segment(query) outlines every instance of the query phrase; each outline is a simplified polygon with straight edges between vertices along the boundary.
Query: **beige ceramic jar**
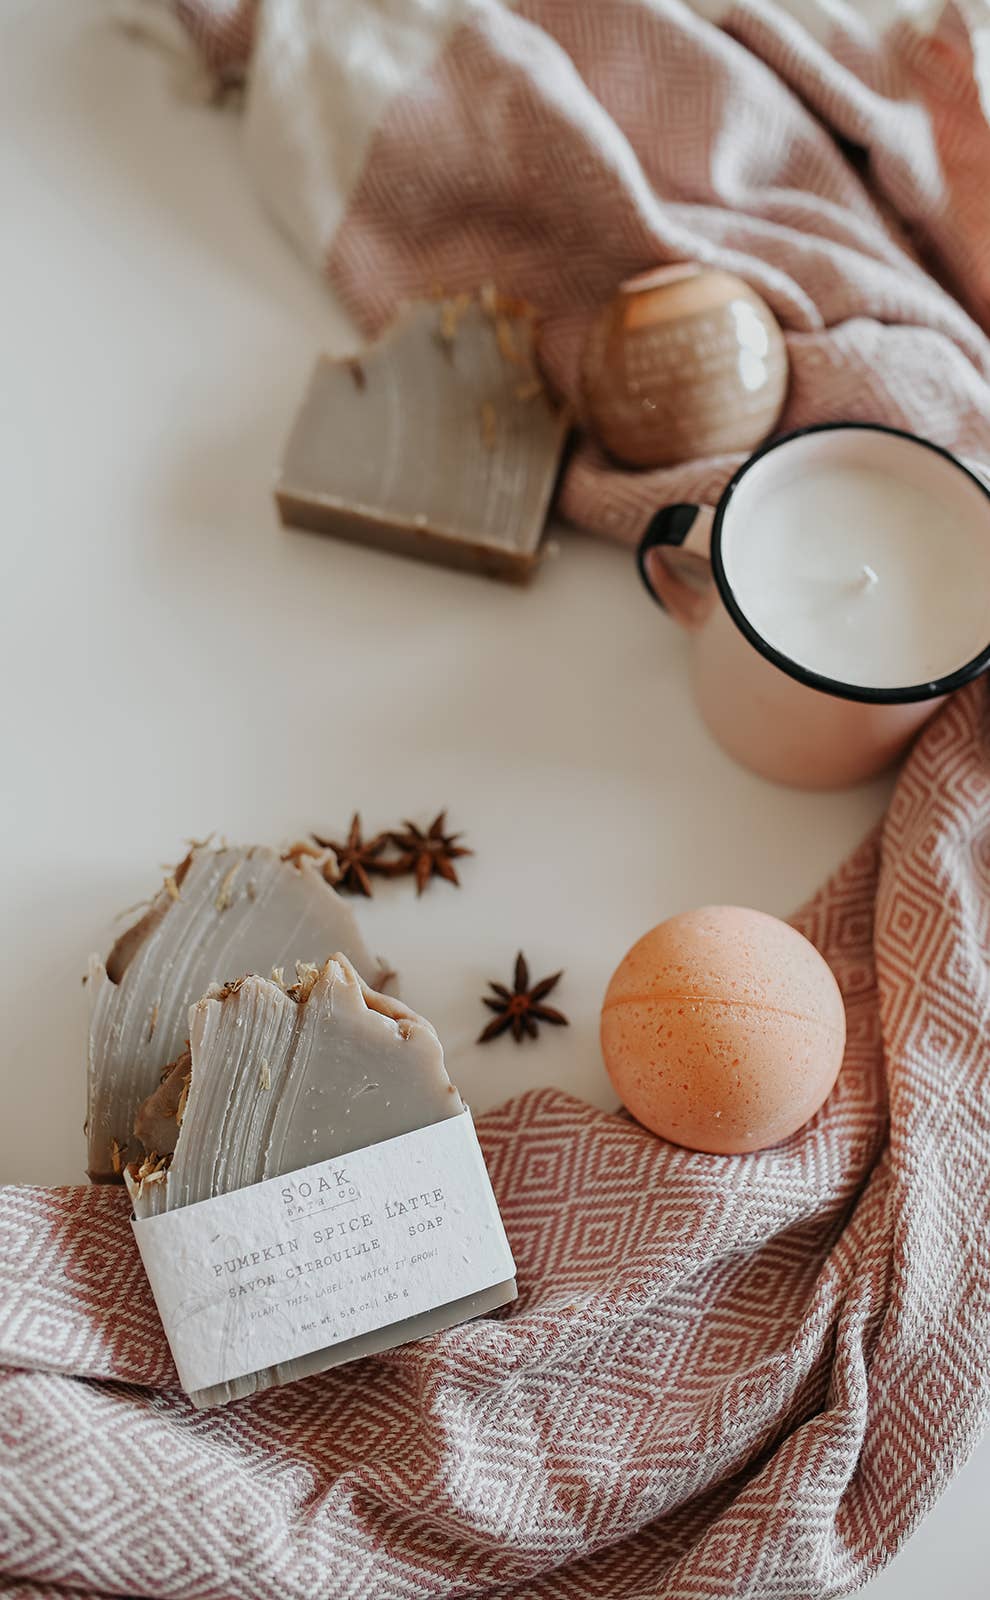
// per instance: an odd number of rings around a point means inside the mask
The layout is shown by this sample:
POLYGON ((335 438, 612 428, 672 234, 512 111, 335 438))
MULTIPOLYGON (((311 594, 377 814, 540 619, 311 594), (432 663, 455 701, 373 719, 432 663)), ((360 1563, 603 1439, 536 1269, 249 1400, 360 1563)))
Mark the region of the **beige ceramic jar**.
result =
POLYGON ((583 354, 581 380, 585 419, 608 451, 626 464, 641 467, 669 465, 694 457, 752 450, 772 429, 782 412, 788 379, 787 349, 779 325, 761 298, 742 280, 726 272, 682 262, 628 279, 591 327, 583 354))

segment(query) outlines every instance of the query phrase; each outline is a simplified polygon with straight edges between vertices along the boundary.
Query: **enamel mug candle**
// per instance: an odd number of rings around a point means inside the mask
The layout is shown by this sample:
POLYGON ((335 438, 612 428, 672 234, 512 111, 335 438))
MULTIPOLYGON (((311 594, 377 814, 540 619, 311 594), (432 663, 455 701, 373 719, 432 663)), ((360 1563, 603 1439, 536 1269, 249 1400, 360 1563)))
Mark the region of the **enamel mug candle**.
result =
POLYGON ((990 664, 990 492, 980 473, 938 446, 898 430, 867 424, 825 424, 780 437, 751 456, 731 479, 715 508, 669 505, 654 516, 638 549, 639 570, 650 592, 667 611, 697 636, 692 665, 696 696, 705 721, 720 743, 739 761, 771 779, 809 788, 839 787, 866 778, 892 763, 945 696, 974 678, 990 664))

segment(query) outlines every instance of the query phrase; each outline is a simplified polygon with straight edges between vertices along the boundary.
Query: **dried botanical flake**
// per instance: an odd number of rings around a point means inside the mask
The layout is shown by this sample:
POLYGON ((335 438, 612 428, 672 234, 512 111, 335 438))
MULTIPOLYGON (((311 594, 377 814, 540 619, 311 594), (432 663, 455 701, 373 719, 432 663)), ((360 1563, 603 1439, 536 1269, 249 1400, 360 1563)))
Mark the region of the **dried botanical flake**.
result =
POLYGON ((160 1008, 160 1004, 157 1000, 152 1006, 149 1018, 149 1022, 147 1038, 149 1042, 153 1039, 155 1029, 157 1025, 160 1008))
POLYGON ((216 909, 220 912, 227 910, 233 902, 232 885, 243 862, 237 860, 229 869, 222 881, 215 901, 216 909))
POLYGON ((495 320, 495 327, 496 339, 500 353, 505 361, 513 365, 522 365, 525 359, 516 342, 514 326, 508 318, 502 315, 498 315, 495 320))
POLYGON ((271 1079, 270 1064, 267 1058, 262 1057, 259 1074, 259 1089, 262 1091, 268 1091, 271 1087, 271 1079))
MULTIPOLYGON (((190 1010, 191 1085, 184 1119, 164 1178, 149 1183, 143 1174, 155 1172, 161 1153, 127 1170, 128 1187, 138 1221, 362 1148, 462 1113, 463 1105, 444 1068, 442 1047, 431 1025, 399 1002, 368 989, 345 957, 334 956, 320 968, 307 998, 295 1000, 265 978, 248 976, 224 998, 205 998, 190 1010), (278 1088, 270 1097, 258 1093, 266 1075, 278 1088)), ((319 1372, 360 1352, 352 1342, 319 1350, 273 1369, 261 1369, 193 1394, 197 1407, 220 1404, 291 1379, 319 1372)), ((503 1304, 515 1296, 511 1279, 454 1303, 405 1319, 396 1326, 395 1340, 404 1342, 503 1304)), ((383 1346, 378 1330, 370 1338, 377 1350, 383 1346)))
POLYGON ((299 1003, 306 1003, 319 975, 320 969, 313 963, 296 962, 296 982, 285 989, 286 994, 291 998, 299 1003))
POLYGON ((360 360, 354 356, 346 360, 345 364, 357 389, 362 392, 365 388, 367 380, 365 370, 360 360))
POLYGON ((123 1168, 123 1153, 120 1145, 114 1137, 111 1141, 111 1162, 114 1175, 120 1176, 123 1168))
POLYGON ((514 391, 515 398, 521 402, 527 402, 543 394, 544 388, 541 381, 537 376, 518 385, 514 391))
POLYGON ((236 980, 230 980, 222 984, 211 985, 207 993, 212 998, 224 999, 238 992, 245 979, 241 978, 236 980))
POLYGON ((326 857, 321 866, 322 875, 325 881, 332 887, 337 888, 341 881, 343 875, 335 853, 331 850, 326 850, 326 857))
POLYGON ((253 878, 248 880, 245 887, 247 896, 250 902, 254 902, 257 897, 257 885, 253 878))
POLYGON ((482 402, 481 411, 481 434, 484 447, 489 451, 494 450, 497 440, 497 418, 495 408, 491 401, 482 402))
POLYGON ((524 321, 529 324, 529 335, 531 339, 533 326, 536 319, 534 307, 522 297, 501 292, 492 282, 482 286, 478 295, 479 304, 483 313, 490 321, 495 322, 500 318, 520 324, 524 321))
MULTIPOLYGON (((321 860, 326 852, 305 841, 296 841, 283 853, 281 859, 298 867, 302 858, 310 858, 321 860)), ((250 884, 247 890, 250 894, 250 884)))
POLYGON ((445 299, 440 306, 439 337, 443 342, 450 344, 454 342, 459 324, 471 304, 471 294, 461 293, 451 299, 445 299))
POLYGON ((172 1159, 171 1152, 161 1155, 156 1151, 150 1151, 142 1160, 132 1162, 126 1169, 127 1176, 139 1185, 155 1180, 164 1180, 172 1159))
POLYGON ((273 966, 270 973, 270 980, 274 983, 281 989, 285 989, 284 966, 273 966))
MULTIPOLYGON (((124 1170, 124 1180, 133 1199, 138 1194, 146 1196, 148 1185, 153 1181, 151 1173, 145 1170, 146 1162, 134 1160, 124 1170)), ((165 1174, 155 1174, 155 1178, 163 1181, 165 1174)))
POLYGON ((164 886, 171 899, 177 901, 181 898, 178 884, 174 874, 167 874, 164 880, 164 886))

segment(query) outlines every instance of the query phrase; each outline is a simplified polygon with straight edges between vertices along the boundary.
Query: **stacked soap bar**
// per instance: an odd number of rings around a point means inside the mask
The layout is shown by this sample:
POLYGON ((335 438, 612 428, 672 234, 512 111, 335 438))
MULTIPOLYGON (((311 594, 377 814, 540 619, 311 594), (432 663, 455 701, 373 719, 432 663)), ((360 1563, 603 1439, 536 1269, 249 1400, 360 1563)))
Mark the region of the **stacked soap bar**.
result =
POLYGON ((490 292, 409 307, 390 331, 358 359, 318 361, 287 446, 275 495, 283 522, 506 580, 523 581, 533 573, 570 423, 546 391, 536 365, 533 318, 525 306, 490 292))
POLYGON ((282 856, 265 847, 215 849, 195 846, 156 895, 145 914, 117 940, 105 963, 93 956, 87 977, 91 1011, 88 1072, 88 1171, 93 1181, 119 1180, 124 1163, 140 1151, 134 1137, 136 1113, 187 1043, 189 1008, 217 981, 280 967, 292 971, 295 961, 320 961, 341 950, 371 982, 380 968, 369 954, 350 909, 323 876, 332 853, 282 856))
MULTIPOLYGON (((337 876, 333 853, 195 847, 108 956, 90 963, 89 1140, 91 1174, 97 1181, 123 1177, 132 1197, 140 1247, 179 1285, 181 1333, 170 1327, 159 1284, 152 1282, 184 1382, 198 1406, 216 1405, 439 1330, 504 1304, 515 1296, 512 1262, 466 1109, 446 1073, 440 1041, 430 1023, 364 980, 376 971, 350 911, 327 880, 337 876), (429 1242, 420 1246, 417 1226, 397 1228, 388 1198, 361 1190, 360 1227, 385 1224, 375 1270, 348 1278, 329 1257, 338 1281, 309 1279, 304 1291, 289 1276, 221 1285, 189 1249, 189 1222, 212 1240, 249 1226, 250 1197, 221 1200, 278 1179, 351 1154, 353 1163, 383 1160, 390 1179, 403 1158, 393 1144, 385 1157, 368 1150, 403 1138, 417 1187, 429 1179, 437 1208, 429 1242), (197 1208, 177 1224, 166 1216, 205 1201, 227 1206, 222 1220, 197 1208), (461 1117, 451 1140, 424 1131, 461 1117), (275 1343, 258 1342, 252 1321, 280 1334, 275 1343), (177 1340, 194 1354, 185 1366, 177 1340)), ((308 1242, 324 1237, 328 1223, 320 1216, 308 1242)), ((328 1267, 317 1251, 304 1269, 328 1267)))
MULTIPOLYGON (((337 955, 320 968, 301 966, 294 985, 254 976, 212 989, 189 1013, 189 1046, 139 1113, 138 1125, 156 1146, 143 1161, 133 1161, 125 1173, 138 1221, 296 1171, 462 1114, 465 1108, 444 1067, 442 1047, 432 1025, 399 1002, 369 989, 344 955, 337 955)), ((423 1336, 498 1307, 516 1297, 512 1278, 275 1366, 242 1375, 191 1394, 197 1406, 213 1406, 423 1336)))

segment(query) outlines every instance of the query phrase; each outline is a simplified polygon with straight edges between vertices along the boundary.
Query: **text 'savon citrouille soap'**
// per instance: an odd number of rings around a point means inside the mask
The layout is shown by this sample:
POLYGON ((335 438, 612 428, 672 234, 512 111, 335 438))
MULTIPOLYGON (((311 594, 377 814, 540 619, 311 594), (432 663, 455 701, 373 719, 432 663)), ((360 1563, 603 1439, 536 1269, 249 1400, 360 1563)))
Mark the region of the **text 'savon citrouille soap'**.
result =
POLYGON ((346 956, 336 955, 320 967, 300 967, 293 986, 253 975, 213 989, 189 1011, 189 1045, 138 1114, 137 1126, 149 1153, 126 1168, 136 1237, 184 1388, 201 1408, 221 1404, 435 1332, 515 1299, 515 1269, 469 1112, 446 1074, 441 1044, 432 1025, 397 1001, 368 989, 346 956))
POLYGON ((89 1176, 96 1181, 119 1180, 124 1163, 139 1150, 133 1139, 136 1110, 158 1085, 162 1071, 185 1048, 189 1009, 214 982, 280 966, 291 972, 296 961, 321 962, 341 950, 371 982, 380 966, 369 955, 350 909, 323 876, 336 865, 332 852, 280 855, 267 847, 213 848, 195 846, 165 883, 141 918, 119 938, 105 961, 91 957, 87 982, 90 1006, 87 1127, 89 1176))

